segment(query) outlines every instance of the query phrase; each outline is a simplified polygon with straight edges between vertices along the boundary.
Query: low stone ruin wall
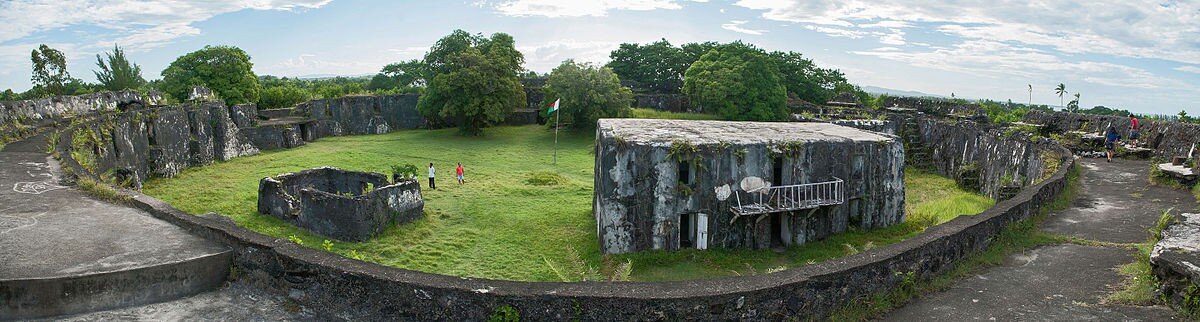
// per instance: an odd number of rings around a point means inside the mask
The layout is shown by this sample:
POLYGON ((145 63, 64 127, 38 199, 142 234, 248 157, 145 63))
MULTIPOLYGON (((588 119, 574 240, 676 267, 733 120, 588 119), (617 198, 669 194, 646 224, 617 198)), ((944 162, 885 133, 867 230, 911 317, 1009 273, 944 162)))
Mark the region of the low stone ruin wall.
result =
POLYGON ((325 167, 260 179, 258 193, 258 211, 262 214, 268 214, 322 235, 345 241, 366 241, 390 225, 410 222, 422 216, 424 204, 417 181, 411 180, 390 184, 384 174, 349 171, 329 167, 325 167))
POLYGON ((1000 199, 1006 187, 1013 190, 1032 185, 1049 175, 1060 165, 1063 152, 1057 144, 1045 139, 1033 139, 1023 136, 1008 136, 999 128, 991 129, 983 128, 980 124, 968 121, 952 122, 930 117, 917 117, 920 142, 906 142, 911 149, 925 149, 934 168, 941 174, 961 180, 964 175, 977 177, 980 192, 993 198, 1000 199))
MULTIPOLYGON (((1194 124, 1140 119, 1141 132, 1139 141, 1140 145, 1154 150, 1154 156, 1166 160, 1176 156, 1185 156, 1191 149, 1194 143, 1200 145, 1200 125, 1194 124)), ((1029 111, 1024 118, 1024 122, 1045 125, 1049 133, 1063 133, 1071 131, 1082 131, 1096 133, 1102 133, 1110 124, 1115 127, 1122 139, 1128 139, 1130 135, 1130 121, 1128 117, 1081 114, 1077 113, 1057 112, 1029 111)))
POLYGON ((1163 295, 1171 305, 1193 312, 1200 311, 1200 303, 1195 302, 1200 293, 1200 259, 1200 214, 1186 213, 1176 217, 1177 221, 1162 231, 1162 238, 1154 247, 1150 256, 1150 263, 1154 274, 1159 280, 1159 294, 1163 295))
POLYGON ((18 119, 36 121, 109 110, 125 110, 128 104, 147 106, 159 104, 162 100, 161 94, 157 92, 152 92, 145 94, 135 91, 126 91, 110 92, 106 91, 97 93, 73 96, 59 96, 35 100, 15 101, 0 101, 0 124, 7 123, 18 119))
POLYGON ((923 113, 941 116, 954 115, 973 117, 981 116, 986 114, 979 105, 971 103, 956 102, 955 100, 925 97, 887 96, 880 106, 886 108, 890 107, 911 108, 923 113))
POLYGON ((830 121, 830 123, 870 131, 892 135, 899 135, 899 125, 897 122, 890 120, 856 119, 852 119, 850 120, 836 120, 830 121))
POLYGON ((633 107, 642 108, 652 108, 659 111, 680 112, 700 112, 691 106, 687 97, 682 94, 636 94, 633 103, 633 107))

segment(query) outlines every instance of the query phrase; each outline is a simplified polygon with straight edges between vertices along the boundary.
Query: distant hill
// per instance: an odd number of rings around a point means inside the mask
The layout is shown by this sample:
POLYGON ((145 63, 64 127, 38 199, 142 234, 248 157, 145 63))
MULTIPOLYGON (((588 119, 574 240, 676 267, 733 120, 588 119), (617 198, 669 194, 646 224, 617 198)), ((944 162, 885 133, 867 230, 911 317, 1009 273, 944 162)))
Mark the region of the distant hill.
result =
POLYGON ((353 78, 366 77, 373 76, 373 74, 346 75, 326 74, 310 74, 308 75, 292 76, 288 78, 305 79, 311 79, 316 80, 334 78, 338 77, 353 78))
POLYGON ((914 91, 909 91, 892 89, 874 86, 860 86, 863 90, 869 93, 878 95, 879 94, 885 94, 897 96, 927 97, 949 98, 948 96, 932 94, 922 92, 914 91))

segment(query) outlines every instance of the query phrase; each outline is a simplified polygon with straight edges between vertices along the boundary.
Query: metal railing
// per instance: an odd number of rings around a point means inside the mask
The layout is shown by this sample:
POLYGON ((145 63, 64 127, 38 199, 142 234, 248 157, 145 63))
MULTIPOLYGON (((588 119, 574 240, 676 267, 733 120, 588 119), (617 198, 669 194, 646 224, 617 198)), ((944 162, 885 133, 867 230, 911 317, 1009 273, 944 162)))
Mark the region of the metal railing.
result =
POLYGON ((737 216, 754 215, 816 208, 824 206, 841 204, 845 202, 844 183, 842 179, 834 177, 833 181, 761 188, 753 191, 738 191, 735 195, 737 205, 731 207, 731 211, 737 216))

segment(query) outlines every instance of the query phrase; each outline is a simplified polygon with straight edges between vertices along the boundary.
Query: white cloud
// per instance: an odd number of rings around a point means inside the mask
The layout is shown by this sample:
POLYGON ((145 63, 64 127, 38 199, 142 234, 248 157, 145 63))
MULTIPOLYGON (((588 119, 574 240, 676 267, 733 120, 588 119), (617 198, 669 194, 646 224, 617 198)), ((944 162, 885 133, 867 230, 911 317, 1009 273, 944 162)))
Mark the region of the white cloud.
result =
POLYGON ((813 25, 806 25, 805 28, 811 30, 822 33, 832 37, 837 37, 855 39, 862 38, 869 33, 868 32, 838 28, 813 25))
POLYGON ((588 62, 602 64, 609 61, 609 53, 619 47, 620 42, 595 41, 560 40, 529 46, 518 46, 517 48, 524 55, 526 62, 525 68, 543 73, 547 73, 567 59, 573 59, 577 62, 588 62))
POLYGON ((721 25, 722 28, 728 30, 740 33, 748 34, 753 35, 761 35, 767 32, 766 30, 759 30, 743 28, 742 26, 748 22, 746 21, 735 20, 721 25))
POLYGON ((501 14, 509 16, 532 16, 561 17, 606 16, 610 10, 627 10, 642 11, 662 9, 679 9, 683 7, 674 0, 599 0, 577 1, 542 0, 515 0, 498 3, 493 6, 495 10, 501 14))
POLYGON ((122 45, 137 48, 156 46, 182 36, 199 34, 200 30, 194 27, 193 23, 207 20, 215 15, 249 9, 256 10, 282 10, 287 11, 316 8, 326 5, 333 0, 252 0, 170 1, 102 0, 69 1, 49 0, 14 0, 0 3, 0 43, 16 40, 41 32, 77 25, 92 25, 118 32, 116 38, 97 41, 97 44, 111 45, 115 41, 122 45))
POLYGON ((847 28, 902 28, 918 23, 941 25, 937 31, 966 40, 983 40, 1009 42, 1031 46, 1046 46, 1065 53, 1097 54, 1162 59, 1200 65, 1200 13, 1200 1, 1170 1, 1151 3, 1120 0, 1075 1, 1071 0, 1027 1, 1002 1, 982 0, 948 1, 884 0, 870 1, 799 1, 777 0, 739 0, 735 5, 763 12, 764 19, 847 28))
POLYGON ((882 33, 879 38, 880 39, 880 43, 890 45, 905 45, 906 43, 904 36, 905 32, 899 29, 890 29, 890 32, 886 33, 882 33))
POLYGON ((1143 69, 1105 62, 1083 61, 1065 61, 1053 54, 1033 48, 1016 46, 1003 42, 980 40, 969 40, 951 47, 921 52, 909 52, 893 50, 887 47, 866 51, 857 51, 853 54, 872 56, 905 63, 914 66, 1005 79, 1016 77, 1030 79, 1057 79, 1070 78, 1103 85, 1142 89, 1160 89, 1187 88, 1186 84, 1174 79, 1161 77, 1143 69))
POLYGON ((1200 74, 1200 66, 1193 66, 1187 65, 1189 66, 1184 66, 1176 67, 1175 70, 1192 73, 1195 73, 1200 74))

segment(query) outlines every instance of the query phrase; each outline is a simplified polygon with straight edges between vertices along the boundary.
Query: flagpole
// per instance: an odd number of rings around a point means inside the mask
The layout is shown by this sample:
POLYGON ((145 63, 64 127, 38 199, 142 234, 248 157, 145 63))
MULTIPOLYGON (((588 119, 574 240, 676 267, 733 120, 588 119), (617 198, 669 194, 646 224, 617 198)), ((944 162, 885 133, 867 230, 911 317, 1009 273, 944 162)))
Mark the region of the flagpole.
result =
POLYGON ((558 112, 558 107, 556 103, 555 115, 556 116, 555 131, 555 141, 553 157, 553 164, 556 165, 557 157, 558 134, 559 130, 559 118, 560 112, 558 112))

